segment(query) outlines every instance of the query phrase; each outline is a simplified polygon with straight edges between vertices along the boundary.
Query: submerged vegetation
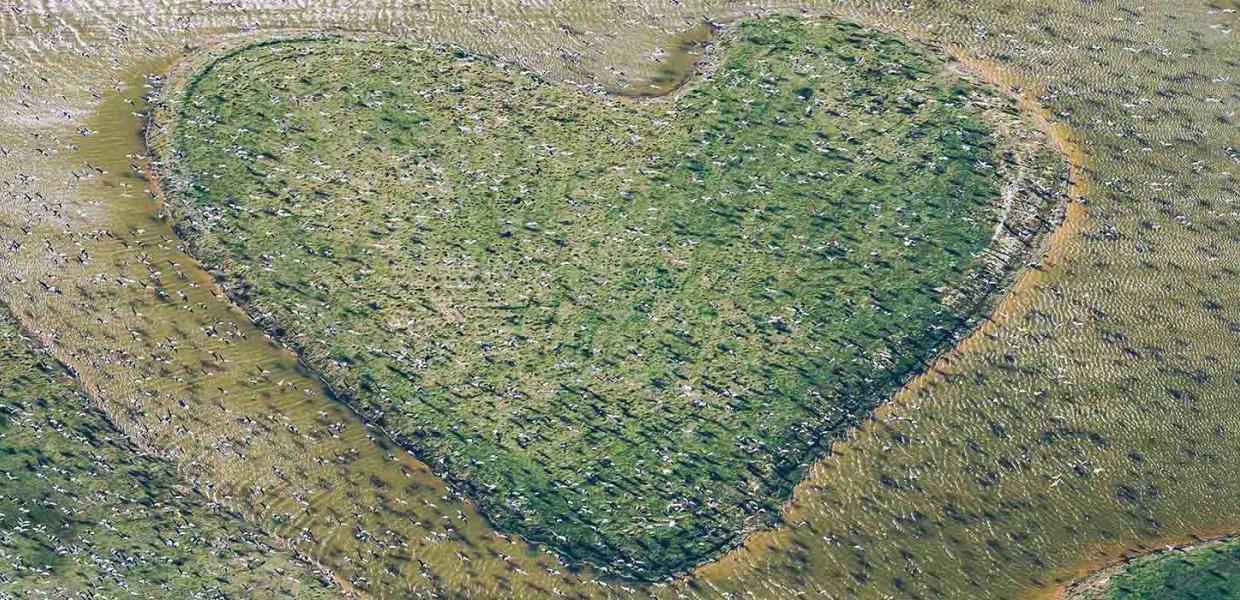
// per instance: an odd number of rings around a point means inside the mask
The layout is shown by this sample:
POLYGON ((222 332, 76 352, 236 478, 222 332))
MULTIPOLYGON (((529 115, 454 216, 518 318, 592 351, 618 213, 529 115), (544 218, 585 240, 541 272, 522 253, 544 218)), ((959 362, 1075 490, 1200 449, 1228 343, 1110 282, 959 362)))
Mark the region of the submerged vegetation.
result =
POLYGON ((328 38, 265 42, 231 52, 193 77, 155 146, 172 159, 165 188, 183 234, 250 315, 290 346, 337 391, 445 477, 465 488, 498 526, 548 544, 565 554, 627 576, 653 578, 685 570, 731 544, 747 529, 770 523, 809 463, 974 321, 1047 223, 1059 170, 1044 152, 1005 134, 1003 123, 1020 120, 1009 102, 951 75, 938 59, 890 37, 836 21, 781 18, 743 23, 725 35, 708 76, 669 100, 635 101, 550 82, 515 67, 453 49, 328 38))
POLYGON ((46 358, 34 353, 7 313, 0 313, 0 450, 0 586, 0 597, 32 597, 40 592, 59 597, 136 597, 155 598, 286 596, 312 597, 331 594, 302 563, 273 547, 270 538, 213 507, 196 492, 183 486, 163 461, 143 455, 117 432, 74 388, 69 376, 46 358))

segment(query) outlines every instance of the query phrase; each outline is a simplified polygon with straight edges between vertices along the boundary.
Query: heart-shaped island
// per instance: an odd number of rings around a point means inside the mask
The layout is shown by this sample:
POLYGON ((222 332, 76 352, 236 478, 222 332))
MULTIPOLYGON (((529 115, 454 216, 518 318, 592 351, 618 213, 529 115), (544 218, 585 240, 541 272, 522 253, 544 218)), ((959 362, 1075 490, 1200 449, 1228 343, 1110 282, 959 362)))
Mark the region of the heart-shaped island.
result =
POLYGON ((933 54, 887 35, 836 20, 778 17, 731 25, 716 42, 708 66, 669 98, 633 99, 542 78, 513 65, 447 48, 331 36, 259 42, 232 50, 196 71, 157 118, 151 144, 165 159, 164 191, 180 231, 241 307, 300 356, 339 395, 473 498, 495 524, 619 575, 652 580, 684 571, 734 545, 745 532, 771 523, 810 463, 977 321, 1052 222, 1062 165, 1009 100, 963 79, 933 54))

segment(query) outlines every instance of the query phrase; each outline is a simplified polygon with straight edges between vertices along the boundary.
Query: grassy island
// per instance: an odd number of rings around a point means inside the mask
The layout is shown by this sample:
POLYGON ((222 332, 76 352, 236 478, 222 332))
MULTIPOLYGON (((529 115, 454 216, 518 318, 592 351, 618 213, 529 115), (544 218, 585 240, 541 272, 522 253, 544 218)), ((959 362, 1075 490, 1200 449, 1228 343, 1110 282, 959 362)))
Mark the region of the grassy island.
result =
POLYGON ((164 190, 180 231, 238 304, 328 382, 334 391, 476 500, 495 524, 622 576, 653 579, 684 571, 736 543, 747 530, 771 523, 810 463, 982 315, 1044 227, 1054 194, 1021 186, 1025 153, 997 124, 1019 118, 1009 101, 958 78, 937 58, 892 37, 834 20, 775 18, 734 25, 716 42, 708 69, 669 98, 635 100, 547 80, 520 67, 451 48, 329 37, 262 42, 231 51, 192 75, 157 123, 153 144, 166 163, 164 190))

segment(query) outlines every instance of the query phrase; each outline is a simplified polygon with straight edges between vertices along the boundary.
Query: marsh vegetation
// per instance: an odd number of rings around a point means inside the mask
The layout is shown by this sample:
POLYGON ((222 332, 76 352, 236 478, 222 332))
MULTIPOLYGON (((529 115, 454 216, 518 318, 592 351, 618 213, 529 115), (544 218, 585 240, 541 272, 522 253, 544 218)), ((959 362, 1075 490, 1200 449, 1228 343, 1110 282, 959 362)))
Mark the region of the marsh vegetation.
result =
POLYGON ((770 524, 809 463, 974 321, 1052 218, 1059 164, 1048 148, 999 132, 1020 117, 1010 101, 962 80, 931 55, 888 36, 837 21, 777 18, 741 23, 721 41, 711 73, 674 98, 637 102, 549 81, 513 66, 447 47, 419 48, 393 42, 314 38, 267 42, 232 51, 191 77, 156 138, 171 171, 163 186, 182 234, 255 320, 299 352, 306 364, 442 475, 466 488, 495 523, 610 571, 645 578, 680 572, 727 547, 749 528, 770 524))
MULTIPOLYGON (((352 587, 372 597, 739 597, 1035 597, 1079 576, 1083 565, 1111 562, 1136 550, 1233 532, 1240 515, 1236 345, 1240 232, 1236 219, 1236 8, 1219 2, 932 2, 558 1, 375 0, 345 5, 260 0, 238 4, 175 0, 149 5, 106 0, 7 5, 0 22, 0 293, 28 339, 68 365, 86 394, 134 444, 165 456, 185 483, 287 542, 352 587), (445 43, 513 62, 548 78, 633 90, 681 81, 655 63, 697 23, 753 16, 776 8, 838 15, 941 50, 1041 112, 1074 166, 1072 217, 986 322, 809 469, 772 528, 753 532, 740 547, 668 584, 602 583, 491 529, 471 505, 328 395, 227 302, 163 220, 141 177, 142 75, 161 73, 189 48, 315 31, 379 31, 414 44, 445 43)), ((26 582, 10 595, 27 596, 63 588, 26 582)), ((86 587, 63 569, 64 590, 86 587)), ((259 587, 244 597, 284 597, 259 587)))

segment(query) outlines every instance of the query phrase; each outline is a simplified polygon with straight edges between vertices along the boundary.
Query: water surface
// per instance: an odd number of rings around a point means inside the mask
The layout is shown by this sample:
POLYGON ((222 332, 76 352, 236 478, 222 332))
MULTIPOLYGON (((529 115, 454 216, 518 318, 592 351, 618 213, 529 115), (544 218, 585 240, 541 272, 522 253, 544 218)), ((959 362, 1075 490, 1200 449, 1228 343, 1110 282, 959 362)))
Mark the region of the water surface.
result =
MULTIPOLYGON (((1002 85, 1046 107, 1048 117, 1070 130, 1090 185, 1077 226, 973 339, 817 466, 786 508, 784 526, 752 536, 741 550, 699 570, 691 580, 645 590, 664 595, 715 596, 729 590, 767 598, 791 594, 1004 597, 1039 594, 1088 563, 1145 540, 1232 529, 1240 518, 1236 391, 1240 383, 1237 341, 1240 230, 1235 211, 1236 7, 1174 3, 941 3, 915 7, 863 2, 832 5, 832 10, 940 46, 985 66, 1002 85)), ((190 45, 256 28, 333 27, 382 30, 430 42, 445 41, 524 63, 554 76, 614 86, 658 73, 651 65, 689 27, 763 9, 690 1, 611 7, 595 2, 382 3, 356 4, 42 2, 6 7, 0 22, 0 296, 31 335, 75 371, 84 387, 135 442, 172 459, 192 485, 293 544, 337 573, 342 586, 398 596, 437 589, 491 595, 645 593, 623 583, 602 587, 549 556, 494 533, 420 464, 333 403, 319 386, 215 294, 208 277, 179 248, 126 154, 140 154, 138 107, 107 102, 117 82, 124 95, 190 45)))

